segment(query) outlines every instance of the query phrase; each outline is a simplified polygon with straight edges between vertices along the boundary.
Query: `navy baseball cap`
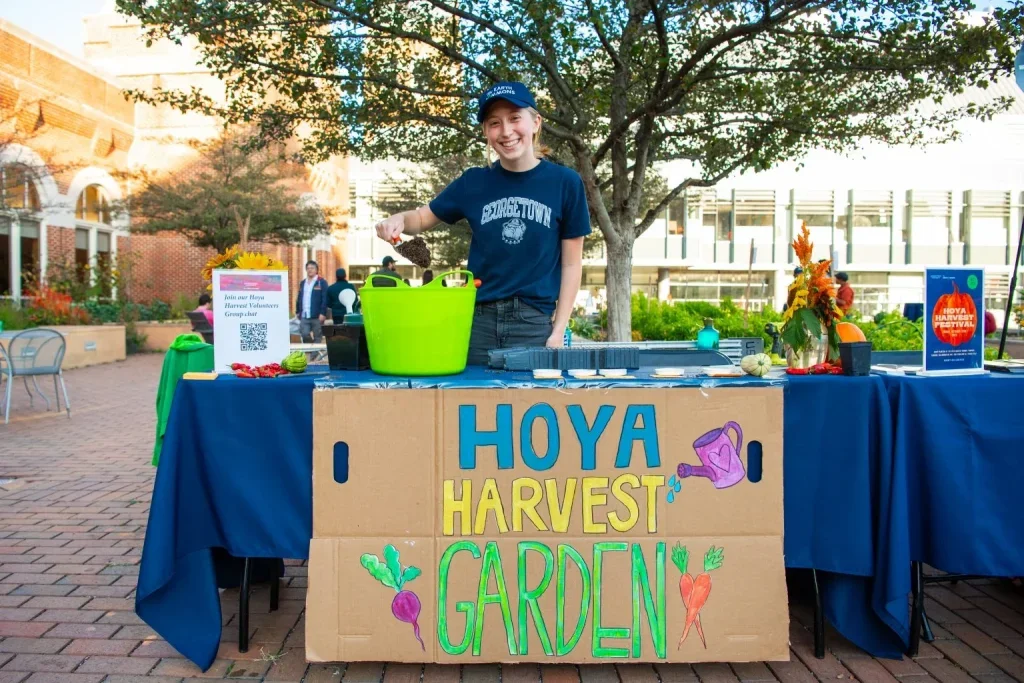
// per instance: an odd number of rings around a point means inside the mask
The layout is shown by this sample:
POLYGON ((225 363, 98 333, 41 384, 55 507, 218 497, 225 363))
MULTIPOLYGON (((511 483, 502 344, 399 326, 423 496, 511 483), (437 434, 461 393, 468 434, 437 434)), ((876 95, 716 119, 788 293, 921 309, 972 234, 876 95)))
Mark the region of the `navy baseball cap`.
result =
POLYGON ((478 102, 478 122, 482 123, 487 107, 496 100, 505 100, 518 107, 524 108, 528 107, 536 109, 536 104, 533 96, 525 85, 520 82, 500 82, 489 88, 480 95, 478 102))

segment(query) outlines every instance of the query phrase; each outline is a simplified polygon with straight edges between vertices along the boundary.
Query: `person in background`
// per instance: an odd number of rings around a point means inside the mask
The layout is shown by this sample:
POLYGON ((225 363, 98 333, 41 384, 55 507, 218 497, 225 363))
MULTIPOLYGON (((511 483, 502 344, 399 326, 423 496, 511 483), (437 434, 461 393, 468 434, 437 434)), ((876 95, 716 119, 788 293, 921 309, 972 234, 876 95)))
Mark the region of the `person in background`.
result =
MULTIPOLYGON (((383 258, 382 264, 382 268, 371 274, 367 279, 368 281, 375 275, 386 275, 397 278, 397 268, 395 259, 389 255, 383 258)), ((391 286, 397 286, 396 283, 388 278, 381 278, 373 281, 372 287, 391 286)))
POLYGON ((296 314, 300 321, 299 334, 304 342, 320 343, 322 339, 322 324, 326 319, 328 282, 318 275, 318 264, 314 261, 308 261, 306 265, 307 277, 300 281, 296 303, 296 314))
POLYGON ((836 297, 836 301, 837 305, 844 315, 848 314, 852 307, 854 302, 854 291, 848 282, 849 278, 847 273, 843 272, 837 272, 835 277, 839 285, 836 297))
POLYGON ((433 271, 430 268, 424 271, 422 279, 422 285, 426 285, 433 281, 434 277, 433 271))
POLYGON ((337 268, 336 273, 336 282, 328 287, 327 292, 328 307, 331 309, 332 319, 335 324, 342 324, 345 314, 353 312, 356 299, 356 292, 354 286, 347 281, 347 271, 343 268, 337 268))
POLYGON ((212 327, 214 323, 212 309, 212 300, 209 294, 204 293, 200 295, 198 302, 198 307, 194 310, 197 312, 202 312, 210 325, 212 327))

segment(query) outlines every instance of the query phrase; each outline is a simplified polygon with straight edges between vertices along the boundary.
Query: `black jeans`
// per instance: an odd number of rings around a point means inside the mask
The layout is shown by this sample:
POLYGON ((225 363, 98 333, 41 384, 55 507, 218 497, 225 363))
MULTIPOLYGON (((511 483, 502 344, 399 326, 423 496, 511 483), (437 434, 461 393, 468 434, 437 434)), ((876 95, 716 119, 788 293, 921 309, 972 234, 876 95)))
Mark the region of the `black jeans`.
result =
POLYGON ((472 328, 468 360, 469 365, 488 365, 488 351, 492 349, 517 347, 544 346, 552 331, 553 325, 552 316, 544 313, 521 301, 517 298, 492 302, 476 304, 472 328))

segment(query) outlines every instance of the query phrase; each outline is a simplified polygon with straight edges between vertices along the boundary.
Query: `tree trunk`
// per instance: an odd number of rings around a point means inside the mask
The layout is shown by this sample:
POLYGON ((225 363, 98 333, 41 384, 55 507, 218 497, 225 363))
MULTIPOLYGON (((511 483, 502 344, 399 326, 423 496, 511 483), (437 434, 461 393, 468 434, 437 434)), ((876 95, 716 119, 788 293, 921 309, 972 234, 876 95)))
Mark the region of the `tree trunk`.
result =
POLYGON ((606 243, 607 262, 605 275, 608 311, 608 322, 607 337, 608 341, 627 342, 632 340, 631 313, 631 280, 633 239, 622 239, 614 246, 610 243, 606 243))

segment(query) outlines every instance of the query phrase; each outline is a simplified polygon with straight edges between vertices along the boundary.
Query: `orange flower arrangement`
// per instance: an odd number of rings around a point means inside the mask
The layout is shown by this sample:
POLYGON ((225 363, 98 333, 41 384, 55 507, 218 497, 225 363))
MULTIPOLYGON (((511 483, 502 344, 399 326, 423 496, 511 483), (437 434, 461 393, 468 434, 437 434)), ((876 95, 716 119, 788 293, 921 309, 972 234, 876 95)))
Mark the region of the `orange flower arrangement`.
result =
POLYGON ((792 246, 802 269, 788 289, 796 295, 783 316, 782 340, 798 353, 809 347, 814 339, 820 339, 824 330, 828 341, 828 360, 835 360, 839 354, 838 348, 839 340, 836 324, 844 318, 836 302, 836 291, 830 274, 831 261, 826 259, 815 263, 810 262, 813 246, 805 221, 801 226, 801 231, 792 246))

